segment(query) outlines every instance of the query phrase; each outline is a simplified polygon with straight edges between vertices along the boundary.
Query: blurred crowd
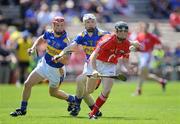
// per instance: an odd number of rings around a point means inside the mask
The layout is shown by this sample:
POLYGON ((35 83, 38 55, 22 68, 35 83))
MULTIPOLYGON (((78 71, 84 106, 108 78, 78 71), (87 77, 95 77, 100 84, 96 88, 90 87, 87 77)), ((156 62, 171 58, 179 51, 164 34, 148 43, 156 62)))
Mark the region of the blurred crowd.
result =
MULTIPOLYGON (((37 35, 41 34, 45 28, 51 21, 53 17, 58 15, 62 15, 66 18, 66 22, 76 24, 74 25, 81 23, 82 17, 85 13, 89 12, 91 13, 95 13, 96 17, 99 22, 112 22, 112 15, 122 15, 129 16, 133 14, 134 8, 133 6, 128 4, 128 0, 109 0, 111 1, 105 0, 97 0, 99 1, 93 0, 59 0, 19 0, 14 0, 16 1, 8 0, 1 0, 1 5, 18 5, 20 8, 20 17, 22 20, 22 22, 18 22, 23 29, 25 28, 29 30, 32 34, 37 35)), ((16 18, 12 18, 11 22, 12 21, 14 21, 14 23, 18 23, 17 22, 16 18)))
MULTIPOLYGON (((117 15, 130 16, 134 13, 135 9, 133 5, 128 4, 128 0, 75 0, 21 0, 1 0, 0 5, 16 6, 20 6, 20 17, 12 17, 11 19, 7 19, 0 11, 0 83, 7 83, 9 82, 17 84, 23 82, 27 76, 35 66, 44 53, 46 45, 42 44, 38 46, 37 51, 33 56, 28 56, 27 49, 32 45, 34 40, 38 36, 42 34, 44 30, 48 29, 52 19, 54 16, 63 15, 65 18, 67 23, 71 23, 72 25, 81 24, 81 20, 84 13, 90 12, 94 13, 97 17, 98 22, 104 23, 113 21, 113 17, 117 15)), ((169 46, 165 46, 162 48, 156 48, 153 52, 152 71, 156 73, 161 70, 162 75, 170 79, 176 80, 180 80, 180 43, 175 49, 171 49, 169 46)), ((155 18, 169 18, 171 26, 177 31, 180 31, 180 6, 178 0, 150 0, 151 9, 149 12, 150 17, 155 18)), ((82 69, 84 53, 82 52, 72 54, 71 61, 67 68, 68 72, 69 79, 75 79, 74 77, 80 73, 81 73, 82 69), (78 57, 76 57, 78 53, 78 57)), ((158 23, 154 23, 154 27, 152 32, 159 37, 161 37, 161 32, 158 28, 158 23)))

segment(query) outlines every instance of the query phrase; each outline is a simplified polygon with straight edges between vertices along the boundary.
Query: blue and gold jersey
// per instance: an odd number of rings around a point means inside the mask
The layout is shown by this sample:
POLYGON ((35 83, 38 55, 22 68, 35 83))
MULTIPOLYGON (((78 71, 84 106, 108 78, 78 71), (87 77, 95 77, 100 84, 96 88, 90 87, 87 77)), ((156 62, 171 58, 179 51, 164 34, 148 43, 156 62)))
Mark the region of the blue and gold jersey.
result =
POLYGON ((52 57, 60 53, 64 48, 68 46, 70 42, 69 41, 68 36, 67 38, 67 33, 65 32, 59 37, 55 37, 53 32, 50 32, 46 31, 43 36, 43 37, 47 43, 47 47, 45 55, 44 59, 45 58, 47 64, 53 67, 57 68, 61 68, 63 65, 63 64, 59 62, 57 63, 56 63, 52 61, 52 57))
POLYGON ((94 50, 97 42, 102 36, 108 33, 110 33, 105 31, 104 31, 97 28, 96 28, 92 35, 93 36, 89 36, 88 32, 85 30, 83 31, 73 39, 73 42, 77 42, 76 43, 83 46, 83 49, 86 54, 86 59, 88 60, 90 56, 94 50))

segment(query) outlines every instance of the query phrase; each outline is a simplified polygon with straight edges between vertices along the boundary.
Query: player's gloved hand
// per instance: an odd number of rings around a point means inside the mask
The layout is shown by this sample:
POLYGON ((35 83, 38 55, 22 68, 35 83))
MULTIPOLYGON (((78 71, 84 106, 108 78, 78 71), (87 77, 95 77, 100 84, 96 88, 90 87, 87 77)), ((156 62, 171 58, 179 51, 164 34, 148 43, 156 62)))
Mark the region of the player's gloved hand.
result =
POLYGON ((140 45, 138 41, 134 40, 136 41, 131 41, 131 45, 135 46, 133 47, 138 47, 140 45))
POLYGON ((34 51, 34 47, 33 49, 32 47, 27 50, 29 56, 31 56, 34 51))
POLYGON ((62 57, 59 53, 59 55, 55 55, 52 59, 52 61, 56 62, 55 63, 59 62, 65 65, 69 64, 70 55, 62 55, 62 57))
POLYGON ((54 55, 56 56, 52 57, 52 61, 56 63, 57 63, 59 58, 60 58, 60 55, 54 55))
POLYGON ((135 52, 136 51, 136 47, 132 45, 129 47, 129 49, 131 52, 135 52))
POLYGON ((98 78, 100 74, 97 70, 93 70, 92 77, 94 78, 98 78))
POLYGON ((141 45, 136 39, 135 41, 131 41, 131 47, 130 45, 129 49, 131 52, 135 52, 135 51, 143 49, 142 43, 141 45))

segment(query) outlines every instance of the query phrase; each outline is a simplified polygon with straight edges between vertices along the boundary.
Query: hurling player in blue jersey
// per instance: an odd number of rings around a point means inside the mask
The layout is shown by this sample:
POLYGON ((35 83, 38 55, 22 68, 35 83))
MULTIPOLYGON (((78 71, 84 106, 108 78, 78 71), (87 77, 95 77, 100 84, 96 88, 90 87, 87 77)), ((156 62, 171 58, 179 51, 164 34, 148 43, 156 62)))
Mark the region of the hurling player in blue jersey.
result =
MULTIPOLYGON (((96 23, 96 18, 93 14, 89 13, 90 14, 85 14, 83 17, 83 21, 85 28, 85 30, 83 31, 73 39, 73 42, 61 52, 59 56, 62 55, 68 51, 78 50, 77 49, 77 48, 80 44, 86 54, 86 61, 84 67, 83 73, 78 76, 76 80, 77 84, 75 99, 76 104, 74 105, 70 103, 68 107, 68 110, 72 116, 77 116, 80 110, 80 105, 83 98, 84 100, 89 107, 91 109, 92 109, 95 102, 94 101, 93 97, 90 95, 85 93, 86 85, 86 69, 87 63, 89 60, 89 58, 95 47, 98 40, 104 35, 108 33, 108 32, 98 29, 96 23)), ((103 114, 100 112, 99 111, 97 116, 101 116, 103 114)), ((97 84, 99 80, 95 79, 94 79, 91 80, 97 80, 97 84)), ((54 57, 58 57, 58 54, 57 56, 54 57)))
POLYGON ((10 113, 11 116, 15 117, 23 115, 25 115, 27 110, 28 101, 30 97, 32 87, 37 84, 41 81, 45 79, 49 79, 49 92, 50 96, 67 101, 68 102, 74 102, 75 99, 74 96, 68 94, 63 91, 59 90, 59 87, 65 75, 64 64, 67 64, 68 56, 64 57, 67 59, 65 59, 60 62, 56 62, 52 61, 52 57, 58 54, 66 47, 70 44, 69 40, 68 39, 67 34, 65 30, 65 22, 63 17, 57 16, 52 20, 52 31, 47 31, 35 41, 33 45, 28 51, 29 55, 33 53, 38 43, 42 42, 46 42, 47 46, 45 55, 37 66, 30 74, 24 83, 24 87, 22 95, 21 107, 10 113))

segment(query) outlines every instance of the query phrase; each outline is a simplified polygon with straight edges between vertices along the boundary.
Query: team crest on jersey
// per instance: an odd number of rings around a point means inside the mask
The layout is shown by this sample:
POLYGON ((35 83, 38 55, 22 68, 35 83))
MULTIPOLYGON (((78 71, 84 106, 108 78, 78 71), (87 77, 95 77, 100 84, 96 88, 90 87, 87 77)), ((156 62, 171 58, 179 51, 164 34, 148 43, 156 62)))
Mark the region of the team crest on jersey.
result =
POLYGON ((89 42, 90 46, 93 46, 93 41, 91 40, 87 41, 89 42))
POLYGON ((116 50, 115 53, 125 54, 124 53, 126 52, 123 50, 119 50, 121 51, 116 50))
POLYGON ((69 41, 66 37, 63 41, 63 42, 68 43, 69 41))
POLYGON ((118 51, 116 48, 115 53, 125 54, 124 53, 126 52, 123 50, 118 51))
POLYGON ((122 50, 118 51, 122 54, 124 54, 126 52, 122 50))

